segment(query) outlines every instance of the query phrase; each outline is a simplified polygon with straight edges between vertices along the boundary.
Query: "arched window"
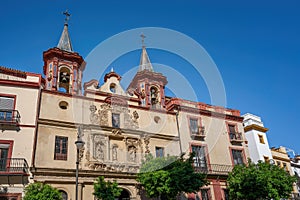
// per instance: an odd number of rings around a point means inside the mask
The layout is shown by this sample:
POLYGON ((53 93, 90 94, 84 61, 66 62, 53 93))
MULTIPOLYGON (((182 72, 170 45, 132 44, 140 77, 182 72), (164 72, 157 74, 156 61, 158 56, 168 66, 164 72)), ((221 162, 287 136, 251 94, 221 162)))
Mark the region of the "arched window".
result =
POLYGON ((69 82, 71 81, 70 70, 66 67, 61 67, 59 71, 59 85, 58 90, 62 92, 69 93, 69 88, 71 83, 69 82))
POLYGON ((116 84, 115 83, 111 83, 110 86, 110 90, 112 93, 116 93, 116 84))
POLYGON ((61 193, 62 197, 63 200, 68 200, 68 195, 65 191, 61 190, 58 191, 61 193))
POLYGON ((152 86, 150 89, 150 100, 152 107, 152 108, 156 108, 156 104, 157 105, 159 101, 158 96, 158 89, 156 87, 152 86))
POLYGON ((129 190, 123 189, 120 196, 118 196, 120 197, 116 199, 120 200, 130 200, 130 193, 127 191, 129 190))

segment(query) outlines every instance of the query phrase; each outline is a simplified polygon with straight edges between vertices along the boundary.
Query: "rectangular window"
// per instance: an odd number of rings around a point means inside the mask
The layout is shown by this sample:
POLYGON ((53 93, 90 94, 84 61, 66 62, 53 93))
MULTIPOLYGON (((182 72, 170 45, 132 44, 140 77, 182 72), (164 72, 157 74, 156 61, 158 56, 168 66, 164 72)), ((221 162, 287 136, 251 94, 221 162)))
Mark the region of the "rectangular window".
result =
POLYGON ((259 141, 261 144, 265 144, 264 140, 263 135, 258 134, 259 140, 259 141))
POLYGON ((190 128, 191 134, 196 135, 200 132, 197 130, 199 130, 198 119, 192 118, 190 118, 190 128))
POLYGON ((194 166, 203 170, 207 170, 207 165, 206 156, 205 147, 203 146, 192 146, 192 152, 196 153, 195 154, 194 159, 193 157, 194 161, 194 166))
POLYGON ((12 152, 13 142, 12 140, 0 140, 0 171, 7 171, 8 169, 10 164, 10 160, 12 152))
POLYGON ((228 127, 230 139, 236 139, 236 132, 235 125, 228 124, 228 127))
POLYGON ((120 114, 112 113, 112 127, 119 128, 120 128, 120 114))
POLYGON ((164 157, 164 148, 162 147, 156 147, 155 151, 156 149, 156 157, 164 157))
POLYGON ((0 120, 3 121, 12 121, 13 117, 14 104, 14 100, 16 100, 12 97, 8 97, 0 96, 0 120))
POLYGON ((243 158, 243 154, 242 150, 238 150, 232 149, 232 153, 234 164, 235 165, 243 165, 244 163, 243 158))
POLYGON ((68 146, 68 138, 66 137, 56 136, 55 139, 55 150, 54 159, 57 160, 67 160, 68 146))
POLYGON ((7 144, 0 144, 0 171, 6 171, 7 161, 9 149, 9 145, 7 144))
POLYGON ((210 199, 209 196, 209 189, 201 189, 200 191, 201 195, 201 199, 204 200, 209 200, 210 199))

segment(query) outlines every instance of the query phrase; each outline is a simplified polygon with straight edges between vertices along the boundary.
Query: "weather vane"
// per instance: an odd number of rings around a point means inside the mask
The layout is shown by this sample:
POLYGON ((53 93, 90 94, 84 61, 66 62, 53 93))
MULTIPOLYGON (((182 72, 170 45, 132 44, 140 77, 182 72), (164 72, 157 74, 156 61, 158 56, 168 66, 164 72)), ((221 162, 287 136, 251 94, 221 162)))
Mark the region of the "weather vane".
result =
POLYGON ((140 35, 142 39, 142 46, 145 46, 144 41, 146 37, 143 33, 140 35))
POLYGON ((63 15, 67 16, 65 18, 65 24, 67 25, 70 17, 71 15, 68 11, 67 9, 64 13, 63 11, 63 15))

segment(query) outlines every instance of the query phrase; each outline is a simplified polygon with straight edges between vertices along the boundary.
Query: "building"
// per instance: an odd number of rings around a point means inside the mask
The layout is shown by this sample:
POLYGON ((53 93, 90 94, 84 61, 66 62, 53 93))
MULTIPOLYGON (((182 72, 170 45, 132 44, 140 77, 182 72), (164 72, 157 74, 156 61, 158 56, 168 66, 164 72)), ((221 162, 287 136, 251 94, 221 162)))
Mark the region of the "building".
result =
POLYGON ((37 112, 39 104, 39 97, 43 81, 41 75, 24 72, 4 67, 0 67, 0 126, 1 130, 0 139, 0 199, 16 200, 20 200, 23 192, 24 186, 30 182, 30 176, 29 167, 31 164, 34 145, 37 121, 37 112))
POLYGON ((250 158, 256 164, 259 160, 263 161, 268 162, 272 159, 272 156, 267 137, 267 134, 268 128, 265 128, 263 123, 261 120, 261 118, 255 115, 248 113, 247 113, 242 116, 244 119, 243 123, 244 127, 245 135, 248 142, 248 146, 250 158))
MULTIPOLYGON (((12 151, 12 157, 21 152, 31 167, 32 181, 47 183, 59 189, 66 200, 75 199, 76 193, 76 169, 77 163, 79 168, 78 189, 79 199, 94 199, 93 192, 93 183, 98 176, 104 176, 106 180, 116 180, 123 190, 121 196, 117 199, 146 199, 144 191, 136 180, 136 175, 145 156, 150 153, 157 157, 195 152, 194 167, 198 172, 206 173, 210 184, 202 188, 195 194, 187 194, 189 199, 228 199, 228 193, 226 189, 226 179, 233 166, 246 163, 249 154, 243 124, 243 118, 237 110, 190 101, 165 95, 165 87, 168 83, 167 77, 158 72, 154 71, 145 46, 142 46, 139 69, 126 90, 120 86, 121 76, 112 70, 104 76, 103 84, 96 80, 91 80, 86 83, 81 83, 86 64, 82 56, 73 50, 68 31, 68 25, 66 20, 62 34, 57 46, 49 49, 43 53, 44 67, 44 79, 39 75, 20 72, 15 74, 22 74, 35 83, 26 84, 31 90, 22 94, 25 90, 16 91, 14 95, 19 95, 16 107, 11 107, 11 110, 19 109, 19 114, 10 116, 24 116, 24 125, 16 119, 14 130, 9 130, 12 134, 7 132, 7 140, 25 141, 29 143, 19 145, 12 151), (22 135, 17 132, 21 126, 20 133, 30 128, 29 136, 22 135), (75 144, 83 140, 84 146, 78 150, 75 144), (25 151, 17 148, 28 146, 25 151)), ((29 172, 25 172, 22 177, 28 181, 29 172)), ((19 84, 19 77, 15 89, 26 87, 19 84)))
POLYGON ((297 180, 295 187, 295 192, 294 197, 298 197, 299 199, 300 189, 300 157, 299 155, 295 155, 293 159, 291 159, 291 169, 294 175, 296 176, 297 180))
MULTIPOLYGON (((294 172, 292 169, 292 165, 297 166, 297 164, 296 163, 292 163, 290 158, 285 147, 281 146, 278 148, 272 147, 271 150, 272 155, 275 165, 276 165, 282 168, 288 173, 292 176, 296 174, 294 172)), ((297 184, 296 182, 293 186, 293 188, 292 197, 295 198, 299 196, 299 193, 297 188, 297 184)))

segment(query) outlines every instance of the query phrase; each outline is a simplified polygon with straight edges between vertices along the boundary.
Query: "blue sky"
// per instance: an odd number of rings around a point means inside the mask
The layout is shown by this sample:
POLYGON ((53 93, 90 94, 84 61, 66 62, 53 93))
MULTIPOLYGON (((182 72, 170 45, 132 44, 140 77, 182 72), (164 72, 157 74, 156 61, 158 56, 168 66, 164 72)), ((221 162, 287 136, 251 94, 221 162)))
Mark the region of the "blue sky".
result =
MULTIPOLYGON (((91 1, 51 0, 25 1, 10 0, 1 3, 0 12, 0 65, 31 72, 42 73, 42 52, 52 47, 56 46, 62 30, 64 17, 60 14, 67 8, 72 13, 69 29, 74 50, 78 52, 84 57, 102 41, 120 32, 139 27, 162 27, 178 31, 187 35, 202 45, 212 58, 220 71, 225 86, 227 98, 227 107, 238 109, 243 113, 249 112, 261 116, 265 124, 269 128, 268 135, 270 146, 288 146, 300 154, 298 123, 300 124, 299 110, 300 94, 300 81, 299 77, 300 69, 300 4, 299 0, 277 1, 209 1, 191 0, 137 1, 133 0, 123 1, 91 1)), ((201 77, 195 77, 190 65, 187 61, 168 52, 149 49, 148 51, 151 61, 174 67, 182 73, 192 84, 197 85, 197 96, 199 101, 210 103, 210 98, 206 86, 201 77)), ((140 52, 135 51, 121 57, 112 64, 117 72, 124 73, 132 66, 138 65, 140 52)), ((146 44, 151 42, 151 38, 146 38, 146 44)))

